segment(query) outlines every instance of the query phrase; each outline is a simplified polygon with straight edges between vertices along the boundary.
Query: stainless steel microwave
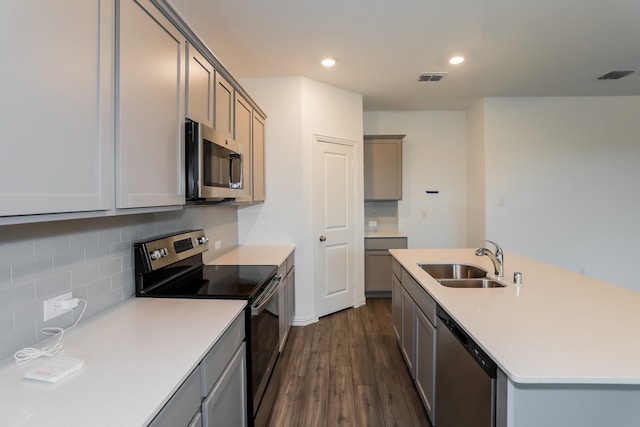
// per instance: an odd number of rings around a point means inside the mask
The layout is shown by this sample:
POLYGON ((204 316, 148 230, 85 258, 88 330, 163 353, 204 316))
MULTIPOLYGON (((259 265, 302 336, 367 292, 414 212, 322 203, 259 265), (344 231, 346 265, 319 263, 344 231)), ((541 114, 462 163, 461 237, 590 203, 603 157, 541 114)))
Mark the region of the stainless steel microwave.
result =
POLYGON ((190 201, 217 201, 244 196, 243 174, 242 169, 243 165, 242 156, 238 151, 238 144, 227 135, 216 131, 198 122, 187 120, 185 127, 186 137, 186 198, 190 201))

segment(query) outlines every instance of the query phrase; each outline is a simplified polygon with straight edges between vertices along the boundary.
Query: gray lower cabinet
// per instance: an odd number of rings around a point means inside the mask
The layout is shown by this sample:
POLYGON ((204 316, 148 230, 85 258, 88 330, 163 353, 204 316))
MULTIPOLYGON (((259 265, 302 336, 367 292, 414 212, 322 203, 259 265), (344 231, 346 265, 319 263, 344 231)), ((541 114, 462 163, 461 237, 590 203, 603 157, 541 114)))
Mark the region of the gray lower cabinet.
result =
POLYGON ((407 237, 367 237, 365 240, 365 291, 368 297, 375 296, 376 292, 385 292, 388 298, 388 293, 392 290, 390 278, 392 269, 392 258, 387 249, 403 249, 407 248, 407 237))
POLYGON ((402 299, 402 323, 401 346, 402 353, 408 368, 411 374, 411 377, 415 379, 415 339, 416 311, 415 303, 404 287, 402 289, 401 297, 402 299))
POLYGON ((200 376, 197 368, 189 376, 149 425, 149 427, 173 427, 182 425, 186 425, 194 418, 194 414, 199 413, 201 400, 200 397, 200 376))
POLYGON ((247 398, 247 382, 245 336, 245 321, 243 312, 233 323, 214 347, 205 357, 200 365, 201 380, 202 382, 201 395, 204 399, 202 403, 202 427, 225 426, 236 426, 240 427, 248 425, 247 398))
POLYGON ((435 372, 435 327, 427 317, 420 309, 416 309, 416 347, 415 370, 415 381, 418 392, 429 416, 434 421, 435 372))
POLYGON ((400 280, 394 273, 392 276, 392 314, 393 328, 397 339, 399 343, 401 339, 402 329, 402 288, 400 280))
POLYGON ((236 319, 179 388, 149 425, 149 427, 169 427, 184 426, 193 427, 234 426, 242 427, 248 425, 246 353, 245 346, 245 319, 243 311, 236 319))
POLYGON ((436 305, 434 300, 416 280, 393 259, 392 264, 392 317, 393 325, 403 357, 413 379, 422 401, 431 420, 435 419, 434 405, 435 399, 435 386, 436 316, 436 305))
POLYGON ((294 255, 293 251, 284 263, 279 266, 278 273, 282 278, 281 290, 279 296, 279 336, 280 342, 279 347, 279 351, 283 351, 293 320, 295 313, 295 276, 294 255))
POLYGON ((241 346, 237 351, 209 394, 204 400, 202 405, 203 423, 204 427, 221 426, 219 427, 234 426, 248 426, 247 399, 246 357, 245 342, 241 346))

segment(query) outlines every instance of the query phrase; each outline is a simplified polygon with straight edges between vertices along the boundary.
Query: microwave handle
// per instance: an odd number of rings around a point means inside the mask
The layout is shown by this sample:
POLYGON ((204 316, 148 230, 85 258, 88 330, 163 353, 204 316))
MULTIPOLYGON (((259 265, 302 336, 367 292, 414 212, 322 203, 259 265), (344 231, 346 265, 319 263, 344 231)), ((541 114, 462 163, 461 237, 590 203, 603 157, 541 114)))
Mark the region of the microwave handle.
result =
MULTIPOLYGON (((233 167, 234 165, 234 161, 238 161, 238 166, 240 170, 240 176, 239 174, 240 184, 241 184, 243 180, 242 163, 242 155, 238 153, 232 153, 229 157, 229 183, 232 184, 234 183, 233 179, 234 175, 234 171, 233 167)), ((242 187, 242 185, 239 186, 242 187)))

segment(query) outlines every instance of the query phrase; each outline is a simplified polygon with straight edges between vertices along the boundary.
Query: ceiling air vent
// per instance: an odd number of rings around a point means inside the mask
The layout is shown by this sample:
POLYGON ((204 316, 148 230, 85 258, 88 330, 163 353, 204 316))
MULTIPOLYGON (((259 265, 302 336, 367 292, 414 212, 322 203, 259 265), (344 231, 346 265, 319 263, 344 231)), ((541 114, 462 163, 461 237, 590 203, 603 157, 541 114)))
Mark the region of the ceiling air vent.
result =
POLYGON ((425 82, 435 82, 439 81, 446 76, 447 72, 424 72, 426 73, 421 73, 418 78, 418 81, 425 82))
POLYGON ((598 77, 598 80, 616 80, 626 76, 634 72, 635 71, 611 71, 609 72, 604 74, 598 77))

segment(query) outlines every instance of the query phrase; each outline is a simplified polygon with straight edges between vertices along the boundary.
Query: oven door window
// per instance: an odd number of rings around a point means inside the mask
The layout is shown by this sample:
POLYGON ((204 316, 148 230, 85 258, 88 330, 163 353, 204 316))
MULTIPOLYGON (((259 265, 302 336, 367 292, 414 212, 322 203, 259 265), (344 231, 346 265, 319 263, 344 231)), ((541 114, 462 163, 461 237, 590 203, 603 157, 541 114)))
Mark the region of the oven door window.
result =
POLYGON ((232 174, 233 158, 238 155, 232 151, 218 145, 207 140, 203 140, 203 164, 202 177, 204 186, 228 188, 232 188, 233 179, 232 174))

